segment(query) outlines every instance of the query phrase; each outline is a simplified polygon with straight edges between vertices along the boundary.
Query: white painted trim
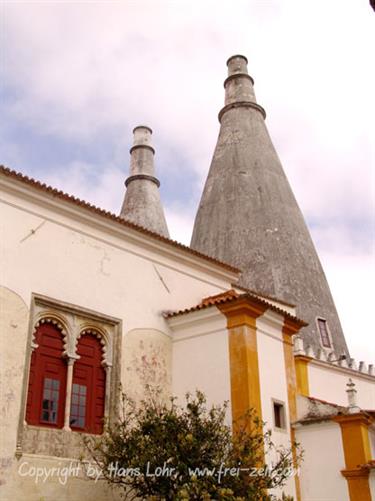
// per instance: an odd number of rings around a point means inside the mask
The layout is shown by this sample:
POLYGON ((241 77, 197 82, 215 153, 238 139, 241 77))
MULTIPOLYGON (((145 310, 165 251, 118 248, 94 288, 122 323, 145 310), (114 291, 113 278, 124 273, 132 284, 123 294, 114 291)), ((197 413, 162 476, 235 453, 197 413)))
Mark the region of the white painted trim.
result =
POLYGON ((224 314, 214 305, 212 305, 195 311, 184 313, 174 317, 168 318, 166 320, 171 329, 185 328, 190 327, 203 322, 207 322, 212 320, 216 317, 222 317, 226 318, 224 314))

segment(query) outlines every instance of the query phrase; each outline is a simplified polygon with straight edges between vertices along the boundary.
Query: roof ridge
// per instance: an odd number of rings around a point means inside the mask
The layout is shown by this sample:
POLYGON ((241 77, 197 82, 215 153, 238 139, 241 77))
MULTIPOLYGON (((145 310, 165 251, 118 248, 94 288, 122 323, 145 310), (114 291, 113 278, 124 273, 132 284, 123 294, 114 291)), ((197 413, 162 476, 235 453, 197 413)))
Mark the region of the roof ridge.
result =
POLYGON ((262 292, 256 291, 252 289, 247 288, 240 285, 232 284, 232 286, 239 289, 252 294, 263 297, 263 298, 278 302, 283 305, 295 308, 296 306, 295 304, 291 303, 277 297, 266 294, 262 292))
POLYGON ((201 302, 193 307, 182 309, 175 311, 166 311, 162 314, 166 318, 170 318, 186 314, 220 304, 241 299, 251 299, 265 306, 279 314, 284 315, 285 317, 298 323, 303 327, 308 325, 305 321, 290 313, 262 299, 255 295, 248 292, 243 294, 231 294, 233 288, 211 297, 203 298, 201 302))

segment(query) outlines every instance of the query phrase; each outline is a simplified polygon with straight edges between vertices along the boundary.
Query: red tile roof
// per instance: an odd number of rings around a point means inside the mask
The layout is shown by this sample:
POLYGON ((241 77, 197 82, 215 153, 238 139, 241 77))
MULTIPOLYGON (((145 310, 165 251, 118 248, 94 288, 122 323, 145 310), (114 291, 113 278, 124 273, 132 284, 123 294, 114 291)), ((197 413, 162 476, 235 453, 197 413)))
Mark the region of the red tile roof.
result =
POLYGON ((338 408, 344 408, 344 406, 341 406, 337 404, 320 399, 313 397, 308 396, 307 398, 312 401, 332 406, 338 408))
POLYGON ((268 299, 290 307, 296 307, 296 305, 288 302, 279 298, 257 291, 247 288, 241 286, 236 284, 231 284, 232 286, 245 292, 249 292, 250 293, 261 297, 262 298, 268 299))
POLYGON ((235 298, 239 297, 239 295, 235 290, 231 289, 227 291, 225 291, 225 292, 203 298, 200 304, 204 306, 208 306, 218 304, 224 300, 235 298))
POLYGON ((362 465, 359 465, 361 469, 375 469, 375 459, 371 460, 367 463, 362 465))
POLYGON ((201 253, 176 241, 169 239, 143 227, 122 218, 110 212, 97 207, 87 202, 47 185, 27 176, 10 169, 0 164, 0 174, 26 184, 55 197, 81 207, 94 213, 99 216, 112 220, 126 227, 130 228, 181 250, 217 265, 232 272, 241 272, 238 268, 201 253))
POLYGON ((270 309, 300 324, 301 328, 308 325, 306 322, 287 312, 273 305, 253 294, 249 293, 239 294, 232 289, 219 294, 205 298, 199 304, 192 307, 175 311, 168 311, 164 312, 164 318, 171 318, 182 315, 201 310, 212 306, 237 300, 239 298, 247 298, 260 304, 266 306, 270 309))

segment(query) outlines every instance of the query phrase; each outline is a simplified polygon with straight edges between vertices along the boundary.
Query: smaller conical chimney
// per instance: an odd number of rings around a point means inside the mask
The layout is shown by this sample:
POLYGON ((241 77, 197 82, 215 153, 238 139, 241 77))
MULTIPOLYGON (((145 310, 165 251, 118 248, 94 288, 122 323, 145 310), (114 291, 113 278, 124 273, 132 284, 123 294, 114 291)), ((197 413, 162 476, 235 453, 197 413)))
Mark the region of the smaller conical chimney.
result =
POLYGON ((124 201, 121 210, 120 216, 129 221, 169 238, 169 234, 163 208, 161 202, 159 190, 160 182, 155 176, 154 167, 154 155, 155 151, 151 144, 151 140, 152 130, 146 126, 138 126, 133 130, 134 138, 133 145, 130 151, 131 156, 130 171, 130 176, 125 180, 126 191, 124 201))

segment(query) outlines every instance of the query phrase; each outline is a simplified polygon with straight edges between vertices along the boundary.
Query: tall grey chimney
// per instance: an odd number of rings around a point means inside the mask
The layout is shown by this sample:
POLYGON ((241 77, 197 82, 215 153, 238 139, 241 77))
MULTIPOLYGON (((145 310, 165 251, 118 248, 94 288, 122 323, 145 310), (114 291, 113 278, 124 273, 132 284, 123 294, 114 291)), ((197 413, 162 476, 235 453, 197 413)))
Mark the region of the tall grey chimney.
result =
POLYGON ((125 180, 126 191, 123 204, 121 210, 120 216, 127 220, 161 235, 169 238, 169 233, 160 197, 159 188, 160 184, 159 180, 155 177, 154 162, 154 155, 155 151, 151 143, 152 130, 146 126, 138 126, 133 130, 134 138, 133 146, 130 150, 131 157, 130 170, 130 176, 125 180))
POLYGON ((248 73, 246 56, 236 55, 227 60, 228 76, 225 81, 225 105, 219 114, 220 128, 219 136, 195 221, 191 244, 192 248, 234 265, 243 270, 240 281, 240 285, 267 295, 272 295, 297 305, 297 313, 310 324, 300 331, 306 344, 318 349, 322 347, 333 350, 339 355, 349 353, 326 278, 309 232, 271 140, 265 124, 265 111, 256 101, 253 86, 253 80, 248 73))

